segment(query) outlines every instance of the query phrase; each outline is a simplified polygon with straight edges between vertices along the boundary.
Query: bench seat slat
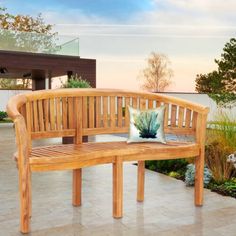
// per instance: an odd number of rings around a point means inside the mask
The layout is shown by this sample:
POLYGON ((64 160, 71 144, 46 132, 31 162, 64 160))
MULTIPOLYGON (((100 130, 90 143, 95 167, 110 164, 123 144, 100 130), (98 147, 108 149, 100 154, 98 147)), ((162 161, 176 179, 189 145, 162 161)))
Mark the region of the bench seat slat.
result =
MULTIPOLYGON (((30 157, 30 162, 31 170, 34 171, 58 170, 62 169, 62 166, 67 169, 72 169, 76 166, 77 167, 84 167, 84 161, 86 166, 89 166, 90 160, 92 165, 94 165, 94 160, 98 160, 101 165, 103 157, 106 163, 107 163, 108 158, 113 158, 118 155, 118 156, 122 156, 124 161, 145 160, 166 159, 181 158, 193 157, 199 155, 199 145, 195 143, 183 142, 168 142, 167 144, 155 143, 138 143, 128 144, 125 142, 102 142, 100 143, 89 143, 77 144, 57 145, 45 146, 33 148, 30 157)), ((112 162, 112 159, 109 160, 112 162)))

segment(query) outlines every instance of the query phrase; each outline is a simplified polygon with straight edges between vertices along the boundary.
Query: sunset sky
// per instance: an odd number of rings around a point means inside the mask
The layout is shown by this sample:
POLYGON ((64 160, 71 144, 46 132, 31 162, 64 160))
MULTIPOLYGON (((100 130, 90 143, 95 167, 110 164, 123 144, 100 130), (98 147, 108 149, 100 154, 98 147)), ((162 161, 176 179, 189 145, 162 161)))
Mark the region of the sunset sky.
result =
POLYGON ((145 67, 145 60, 152 51, 165 54, 169 57, 174 74, 172 79, 173 83, 167 91, 190 92, 194 91, 194 81, 197 73, 206 73, 216 68, 214 62, 214 58, 219 58, 220 54, 225 43, 232 37, 236 37, 236 0, 139 0, 122 0, 118 1, 106 0, 52 0, 50 1, 8 0, 6 1, 0 1, 1 5, 7 7, 9 12, 33 15, 41 13, 46 22, 55 25, 54 29, 62 35, 66 35, 80 38, 80 56, 84 57, 97 59, 97 87, 114 88, 139 89, 139 83, 137 78, 141 69, 145 67))

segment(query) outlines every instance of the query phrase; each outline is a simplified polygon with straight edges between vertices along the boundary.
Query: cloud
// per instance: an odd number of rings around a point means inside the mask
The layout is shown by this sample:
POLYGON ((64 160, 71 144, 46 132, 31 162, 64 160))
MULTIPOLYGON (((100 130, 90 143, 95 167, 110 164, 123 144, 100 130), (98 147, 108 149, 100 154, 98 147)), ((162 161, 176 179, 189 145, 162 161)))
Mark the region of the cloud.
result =
POLYGON ((151 51, 161 52, 167 54, 171 60, 174 71, 174 85, 169 89, 180 91, 194 91, 194 81, 197 73, 206 73, 215 68, 214 62, 214 58, 218 58, 225 43, 231 37, 235 37, 236 21, 236 16, 233 14, 236 9, 234 1, 230 0, 221 1, 219 0, 207 0, 203 1, 189 0, 153 0, 153 8, 136 12, 132 14, 124 20, 117 23, 116 19, 106 15, 102 16, 93 12, 89 14, 79 10, 71 9, 64 11, 44 11, 43 15, 47 22, 56 24, 54 29, 61 34, 70 35, 72 38, 76 36, 80 36, 80 57, 97 58, 97 78, 99 87, 135 88, 138 89, 137 78, 139 72, 145 65, 145 60, 151 51))
MULTIPOLYGON (((228 14, 231 13, 235 14, 236 5, 236 1, 234 0, 224 0, 226 1, 218 0, 177 0, 179 1, 173 0, 165 0, 165 5, 169 5, 173 7, 173 6, 178 8, 181 10, 188 10, 202 12, 208 12, 228 14)), ((162 0, 158 0, 154 1, 156 4, 163 3, 164 1, 162 0)))
POLYGON ((236 16, 236 0, 224 0, 226 1, 219 0, 154 0, 154 6, 152 10, 144 13, 137 14, 135 17, 138 22, 139 17, 142 22, 156 22, 156 24, 188 25, 211 26, 217 27, 226 26, 235 26, 236 16))

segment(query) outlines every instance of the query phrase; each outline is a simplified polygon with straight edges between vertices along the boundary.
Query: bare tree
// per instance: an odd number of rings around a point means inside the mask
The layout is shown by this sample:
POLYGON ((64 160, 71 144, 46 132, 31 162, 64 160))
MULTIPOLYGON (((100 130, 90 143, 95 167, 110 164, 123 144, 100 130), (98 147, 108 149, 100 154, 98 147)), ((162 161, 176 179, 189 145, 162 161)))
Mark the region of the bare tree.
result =
POLYGON ((173 77, 173 72, 171 68, 170 67, 170 62, 167 56, 163 54, 159 54, 154 52, 152 52, 147 60, 147 67, 141 71, 141 73, 140 78, 142 83, 141 88, 152 92, 162 92, 172 83, 171 80, 172 75, 173 77))

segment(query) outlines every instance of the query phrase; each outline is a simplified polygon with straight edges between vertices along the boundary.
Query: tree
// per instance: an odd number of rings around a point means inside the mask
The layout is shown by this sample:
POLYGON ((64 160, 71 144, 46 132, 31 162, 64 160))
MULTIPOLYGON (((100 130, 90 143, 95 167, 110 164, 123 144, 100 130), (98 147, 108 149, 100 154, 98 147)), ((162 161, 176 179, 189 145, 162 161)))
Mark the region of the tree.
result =
POLYGON ((171 78, 173 74, 173 72, 171 68, 170 67, 170 62, 167 56, 166 56, 162 54, 158 54, 154 52, 152 52, 147 60, 147 67, 141 71, 141 73, 140 77, 142 81, 142 83, 141 88, 152 92, 163 92, 171 83, 171 78))
POLYGON ((231 38, 229 42, 226 43, 223 49, 223 54, 222 52, 220 60, 215 59, 215 62, 219 68, 207 74, 198 74, 196 78, 196 91, 202 93, 206 93, 219 105, 224 104, 222 105, 226 105, 229 103, 236 102, 236 38, 231 38))
POLYGON ((7 12, 7 8, 0 8, 0 36, 1 48, 11 48, 11 50, 20 50, 34 52, 45 51, 53 49, 56 47, 55 43, 56 37, 55 39, 56 33, 52 32, 52 25, 45 23, 43 19, 41 14, 37 15, 35 18, 27 15, 13 15, 7 12))
MULTIPOLYGON (((34 18, 34 17, 27 15, 14 15, 9 13, 6 8, 0 7, 0 49, 8 50, 7 49, 18 51, 41 52, 50 52, 56 50, 56 37, 57 33, 52 32, 52 25, 46 24, 40 14, 34 18)), ((5 81, 10 79, 1 79, 0 85, 3 86, 13 85, 15 83, 12 81, 5 81)), ((29 78, 24 78, 20 87, 29 86, 29 78)), ((0 70, 5 69, 0 66, 0 70)))

